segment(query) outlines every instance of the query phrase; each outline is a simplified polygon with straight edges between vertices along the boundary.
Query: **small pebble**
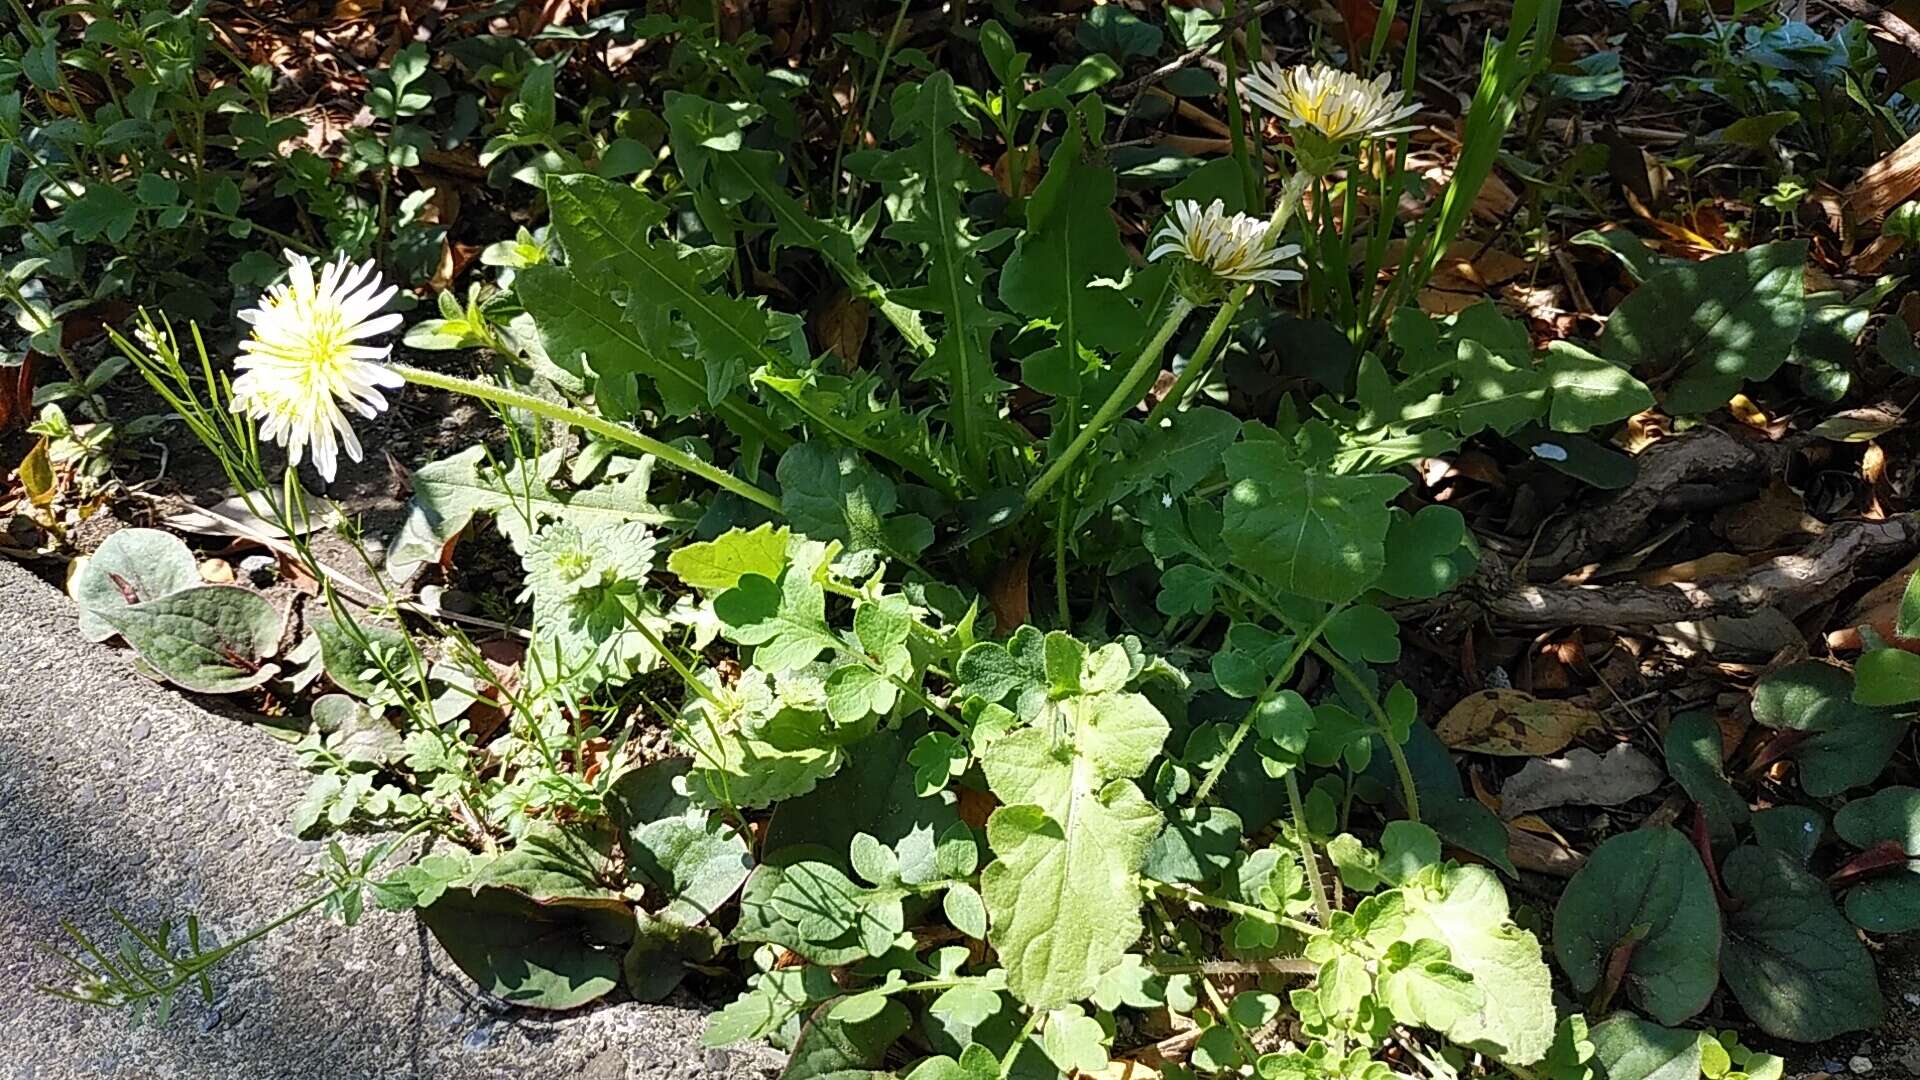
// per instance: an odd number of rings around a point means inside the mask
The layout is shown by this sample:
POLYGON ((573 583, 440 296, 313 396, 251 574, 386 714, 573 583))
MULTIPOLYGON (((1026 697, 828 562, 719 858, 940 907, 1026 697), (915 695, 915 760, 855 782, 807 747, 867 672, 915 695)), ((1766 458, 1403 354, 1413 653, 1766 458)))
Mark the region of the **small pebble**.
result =
POLYGON ((263 587, 271 584, 278 578, 278 563, 272 555, 256 554, 243 558, 239 565, 240 571, 245 574, 250 582, 257 586, 263 587))
POLYGON ((1854 1055, 1847 1063, 1849 1071, 1855 1074, 1866 1074, 1871 1072, 1874 1066, 1870 1058, 1863 1055, 1854 1055))
POLYGON ((199 567, 199 574, 202 580, 209 583, 218 584, 232 583, 235 579, 233 567, 225 561, 217 558, 211 558, 200 562, 199 567))

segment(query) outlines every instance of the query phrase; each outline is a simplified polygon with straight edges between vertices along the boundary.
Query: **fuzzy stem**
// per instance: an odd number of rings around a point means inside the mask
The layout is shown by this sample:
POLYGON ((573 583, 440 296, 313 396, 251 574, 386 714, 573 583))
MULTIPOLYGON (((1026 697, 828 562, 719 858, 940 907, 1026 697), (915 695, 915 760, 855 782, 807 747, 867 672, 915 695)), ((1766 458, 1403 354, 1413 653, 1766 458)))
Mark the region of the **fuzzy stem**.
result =
POLYGON ((1313 844, 1304 827, 1305 810, 1296 771, 1289 769, 1284 778, 1292 819, 1294 834, 1313 898, 1323 926, 1330 926, 1331 911, 1313 844))

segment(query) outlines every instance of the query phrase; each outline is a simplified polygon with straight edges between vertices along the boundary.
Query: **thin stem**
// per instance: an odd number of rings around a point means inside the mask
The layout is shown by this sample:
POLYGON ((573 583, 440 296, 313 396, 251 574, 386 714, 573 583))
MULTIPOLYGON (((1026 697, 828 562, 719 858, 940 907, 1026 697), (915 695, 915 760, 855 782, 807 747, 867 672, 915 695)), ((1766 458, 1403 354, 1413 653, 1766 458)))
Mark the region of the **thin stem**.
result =
POLYGON ((1286 659, 1239 722, 1219 757, 1195 790, 1194 806, 1203 805, 1250 732, 1261 706, 1267 702, 1290 680, 1299 661, 1314 644, 1334 614, 1331 610, 1309 633, 1298 635, 1298 641, 1286 659))
POLYGON ((783 513, 780 500, 770 493, 671 446, 598 416, 513 389, 466 378, 433 372, 402 364, 390 364, 391 368, 410 383, 463 394, 510 408, 519 408, 550 420, 575 426, 647 453, 667 464, 713 483, 721 488, 777 514, 783 513))
POLYGON ((1135 391, 1142 378, 1158 364, 1167 344, 1194 307, 1185 297, 1176 297, 1160 326, 1118 384, 1061 456, 1050 464, 1028 489, 1025 500, 1028 506, 1036 505, 1042 495, 1061 479, 1067 468, 1086 451, 1116 417, 1137 398, 1135 391))
POLYGON ((1331 908, 1329 904, 1314 847, 1304 825, 1305 811, 1296 770, 1289 770, 1283 778, 1289 802, 1294 834, 1303 866, 1322 925, 1330 925, 1331 908))
POLYGON ((1289 928, 1305 934, 1316 936, 1326 933, 1326 928, 1271 912, 1266 909, 1159 882, 1142 879, 1142 883, 1156 894, 1172 899, 1201 905, 1269 924, 1289 928))
MULTIPOLYGON (((1211 366, 1214 352, 1240 309, 1251 296, 1254 286, 1249 282, 1234 289, 1209 325, 1197 347, 1171 389, 1150 411, 1146 421, 1150 426, 1156 424, 1180 406, 1193 383, 1211 366)), ((1296 196, 1290 180, 1271 213, 1262 243, 1269 248, 1277 241, 1292 213, 1293 200, 1296 196)))
POLYGON ((253 231, 258 232, 296 251, 309 255, 323 254, 320 249, 309 243, 285 233, 261 225, 251 220, 210 208, 201 207, 195 211, 199 216, 247 225, 253 231))
MULTIPOLYGON (((1360 695, 1367 705, 1395 768, 1402 790, 1403 799, 1409 820, 1417 823, 1421 820, 1418 793, 1405 752, 1393 735, 1391 723, 1377 697, 1352 667, 1331 648, 1316 640, 1312 646, 1314 654, 1360 695)), ((1300 633, 1296 624, 1276 605, 1232 573, 1220 572, 1221 579, 1294 634, 1300 633)))
POLYGON ((1149 412, 1146 422, 1149 426, 1155 425, 1183 401, 1189 388, 1211 364, 1213 353, 1240 308, 1252 291, 1252 285, 1242 285, 1235 289, 1218 310, 1205 331, 1194 352, 1171 388, 1149 412))

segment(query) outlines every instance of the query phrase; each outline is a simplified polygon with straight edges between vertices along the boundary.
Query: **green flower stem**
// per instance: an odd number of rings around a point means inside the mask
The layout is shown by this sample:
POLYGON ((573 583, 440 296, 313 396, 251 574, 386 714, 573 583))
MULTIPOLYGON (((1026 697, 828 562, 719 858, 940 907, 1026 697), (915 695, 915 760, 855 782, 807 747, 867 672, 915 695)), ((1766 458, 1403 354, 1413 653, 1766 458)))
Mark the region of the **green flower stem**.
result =
POLYGON ((1304 827, 1305 809, 1298 781, 1297 770, 1289 770, 1284 778, 1292 819, 1294 834, 1313 898, 1323 926, 1330 926, 1331 909, 1312 842, 1304 827))
POLYGON ((572 407, 541 399, 521 391, 476 380, 429 371, 402 364, 389 364, 390 368, 411 383, 462 394, 510 408, 524 409, 546 419, 578 427, 644 452, 671 466, 699 477, 778 515, 783 514, 780 500, 770 493, 673 447, 603 418, 572 407))
MULTIPOLYGON (((1147 418, 1148 425, 1156 424, 1180 405, 1192 384, 1210 368, 1214 352, 1240 309, 1253 292, 1254 284, 1248 283, 1236 287, 1216 314, 1174 385, 1151 410, 1147 418)), ((1291 205, 1298 194, 1284 190, 1270 215, 1262 243, 1269 248, 1277 241, 1291 215, 1291 205)))
POLYGON ((1174 900, 1201 905, 1272 925, 1289 928, 1311 936, 1318 936, 1327 932, 1327 928, 1271 912, 1259 907, 1148 879, 1141 879, 1141 884, 1155 894, 1174 900))
POLYGON ((1251 294, 1253 286, 1249 284, 1237 287, 1217 311, 1204 333, 1194 352, 1171 388, 1149 412, 1146 422, 1149 426, 1157 424, 1183 401, 1190 387, 1211 365, 1212 355, 1242 305, 1251 294))
POLYGON ((1168 343, 1194 307, 1185 297, 1176 297, 1161 325, 1108 397, 1060 457, 1052 462, 1027 490, 1025 501, 1029 507, 1037 505, 1040 498, 1063 477, 1068 467, 1085 452, 1121 412, 1137 398, 1137 388, 1142 379, 1158 365, 1168 343))
POLYGON ((1297 634, 1298 639, 1292 651, 1239 722, 1219 758, 1209 770, 1195 791, 1194 806, 1204 804, 1251 730, 1260 706, 1275 695, 1292 676, 1299 661, 1317 640, 1334 613, 1330 612, 1309 634, 1297 634))

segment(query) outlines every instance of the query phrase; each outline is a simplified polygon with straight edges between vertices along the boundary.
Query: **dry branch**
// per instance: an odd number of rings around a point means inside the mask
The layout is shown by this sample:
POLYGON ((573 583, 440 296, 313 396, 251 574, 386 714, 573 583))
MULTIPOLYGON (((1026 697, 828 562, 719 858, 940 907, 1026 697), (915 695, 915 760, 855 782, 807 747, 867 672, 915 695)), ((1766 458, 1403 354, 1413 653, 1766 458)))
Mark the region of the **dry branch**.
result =
POLYGON ((1526 566, 1527 577, 1538 582, 1557 578, 1578 567, 1633 549, 1668 525, 1676 514, 1723 506, 1752 498, 1765 488, 1770 475, 1784 466, 1796 443, 1772 443, 1740 438, 1716 428, 1705 428, 1658 441, 1637 456, 1639 474, 1631 484, 1606 502, 1557 522, 1546 530, 1526 566))
POLYGON ((1688 583, 1654 586, 1627 584, 1584 586, 1534 585, 1510 582, 1510 568, 1497 556, 1486 554, 1474 586, 1479 604, 1494 617, 1513 625, 1535 627, 1579 625, 1646 626, 1750 615, 1770 606, 1792 618, 1840 593, 1860 579, 1872 576, 1872 567, 1906 561, 1920 550, 1920 516, 1909 514, 1883 521, 1849 521, 1837 523, 1801 553, 1780 556, 1760 564, 1743 578, 1699 584, 1688 583))

